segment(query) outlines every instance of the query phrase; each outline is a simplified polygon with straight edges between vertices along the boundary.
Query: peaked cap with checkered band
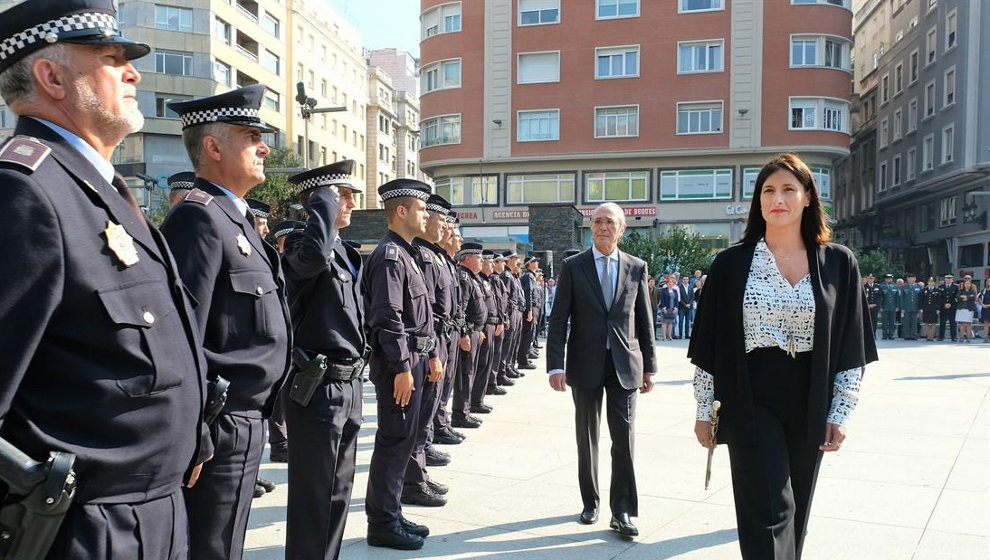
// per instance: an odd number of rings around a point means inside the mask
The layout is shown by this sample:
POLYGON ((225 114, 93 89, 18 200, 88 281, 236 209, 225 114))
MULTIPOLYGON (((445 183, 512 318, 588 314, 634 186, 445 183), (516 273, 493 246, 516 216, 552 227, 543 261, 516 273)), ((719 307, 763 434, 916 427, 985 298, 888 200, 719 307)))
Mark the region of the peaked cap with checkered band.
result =
POLYGON ((429 185, 418 180, 403 178, 399 178, 388 182, 378 187, 378 192, 383 202, 394 198, 407 197, 417 198, 424 201, 428 200, 431 194, 431 189, 429 185))
POLYGON ((89 45, 122 45, 126 59, 131 60, 142 57, 151 51, 147 44, 130 41, 121 35, 118 28, 116 0, 28 0, 0 12, 0 73, 16 62, 46 46, 60 42, 89 45))
POLYGON ((195 126, 216 123, 223 123, 256 128, 263 132, 274 132, 275 130, 264 123, 260 118, 260 108, 267 88, 259 83, 213 96, 180 102, 169 102, 168 107, 179 115, 183 130, 195 126))
POLYGON ((356 160, 346 159, 337 162, 299 173, 288 178, 289 182, 297 186, 300 192, 305 192, 309 190, 324 186, 342 186, 357 192, 362 191, 353 185, 353 172, 356 160))
POLYGON ((195 175, 192 171, 185 171, 183 172, 176 173, 168 177, 168 183, 170 191, 190 190, 194 187, 195 175))

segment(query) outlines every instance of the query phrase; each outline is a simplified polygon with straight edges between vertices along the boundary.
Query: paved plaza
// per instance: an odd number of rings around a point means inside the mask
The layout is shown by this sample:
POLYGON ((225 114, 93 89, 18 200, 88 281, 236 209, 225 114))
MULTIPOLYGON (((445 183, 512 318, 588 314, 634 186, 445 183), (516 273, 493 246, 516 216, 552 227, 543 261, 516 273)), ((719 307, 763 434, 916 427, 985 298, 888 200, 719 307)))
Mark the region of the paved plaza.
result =
MULTIPOLYGON (((686 359, 686 340, 659 344, 660 373, 655 391, 638 399, 635 454, 640 502, 639 539, 625 542, 608 529, 609 443, 604 425, 601 452, 602 519, 592 527, 576 523, 581 509, 573 428, 573 405, 569 394, 553 392, 547 384, 543 360, 503 396, 486 398, 495 409, 479 430, 463 430, 469 437, 462 445, 441 447, 454 456, 450 466, 429 469, 433 478, 451 486, 448 505, 441 508, 404 507, 406 516, 432 530, 422 551, 406 552, 369 547, 365 541, 364 495, 376 424, 372 385, 365 387, 365 422, 359 442, 357 475, 342 555, 343 560, 435 559, 630 560, 738 558, 727 452, 723 446, 717 450, 710 491, 703 490, 705 452, 694 439, 693 368, 686 359)), ((868 367, 859 404, 848 427, 848 438, 840 452, 825 456, 813 507, 804 559, 943 559, 966 560, 990 557, 990 343, 961 344, 893 341, 880 343, 880 362, 868 367)), ((254 502, 244 559, 250 560, 282 560, 285 530, 286 465, 267 462, 267 451, 260 475, 278 483, 278 489, 254 502)))

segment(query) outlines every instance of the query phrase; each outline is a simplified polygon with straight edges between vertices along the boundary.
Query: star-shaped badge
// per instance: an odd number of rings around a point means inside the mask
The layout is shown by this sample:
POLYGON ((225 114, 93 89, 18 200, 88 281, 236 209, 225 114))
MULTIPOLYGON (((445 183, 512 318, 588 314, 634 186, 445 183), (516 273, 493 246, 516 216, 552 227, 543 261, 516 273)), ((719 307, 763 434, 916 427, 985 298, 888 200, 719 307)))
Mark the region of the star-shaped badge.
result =
POLYGON ((242 255, 246 257, 251 255, 251 246, 248 240, 243 233, 239 233, 236 237, 237 246, 242 255))

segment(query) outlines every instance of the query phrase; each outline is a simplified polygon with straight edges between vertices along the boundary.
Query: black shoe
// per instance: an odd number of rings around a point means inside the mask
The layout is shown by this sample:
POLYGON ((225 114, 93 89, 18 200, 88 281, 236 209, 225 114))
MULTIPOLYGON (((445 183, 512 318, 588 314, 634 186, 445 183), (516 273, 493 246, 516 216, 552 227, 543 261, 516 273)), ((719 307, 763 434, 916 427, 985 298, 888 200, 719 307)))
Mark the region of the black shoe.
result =
POLYGON ((471 413, 480 414, 488 414, 492 412, 493 408, 491 406, 483 404, 473 405, 469 408, 471 413))
POLYGON ((410 489, 404 489, 401 495, 401 503, 409 505, 418 505, 426 507, 441 507, 447 504, 447 500, 442 495, 438 494, 428 487, 424 489, 421 487, 417 486, 410 489))
POLYGON ((497 386, 514 386, 515 382, 507 376, 502 376, 497 379, 497 386))
POLYGON ((417 550, 423 547, 424 540, 421 536, 413 534, 403 527, 400 521, 400 526, 396 528, 375 528, 369 527, 367 535, 367 541, 370 546, 391 548, 402 550, 417 550))
POLYGON ((448 427, 445 433, 446 433, 462 440, 462 441, 466 439, 467 439, 467 437, 464 433, 454 430, 453 429, 448 427))
POLYGON ((288 463, 287 453, 287 449, 281 449, 273 448, 270 452, 270 456, 269 461, 273 463, 288 463))
POLYGON ((612 517, 610 523, 610 528, 619 533, 622 537, 629 538, 635 537, 639 535, 638 529, 636 527, 631 521, 628 514, 622 513, 612 517))
POLYGON ((267 493, 266 492, 265 488, 258 484, 256 484, 254 490, 253 494, 253 498, 259 498, 265 495, 267 493))
POLYGON ((505 395, 509 392, 505 389, 501 387, 497 386, 487 390, 486 394, 490 395, 501 396, 505 395))
POLYGON ((429 488, 435 493, 441 495, 445 495, 450 491, 448 486, 433 480, 429 480, 425 482, 429 488))
MULTIPOLYGON (((523 363, 518 364, 518 370, 532 370, 536 369, 536 365, 531 362, 527 362, 523 363)), ((521 373, 520 371, 520 375, 524 375, 521 373)))
POLYGON ((538 344, 539 343, 535 343, 534 342, 533 347, 537 349, 541 349, 544 347, 538 344))
POLYGON ((460 417, 462 416, 456 416, 451 420, 451 425, 455 427, 462 428, 473 429, 480 428, 481 424, 480 420, 474 417, 470 416, 460 417))
POLYGON ((430 532, 429 528, 424 525, 417 524, 407 519, 400 513, 399 522, 401 527, 407 532, 412 535, 418 536, 424 539, 429 536, 430 532))
POLYGON ((443 445, 456 445, 461 443, 464 440, 460 438, 451 433, 442 432, 434 435, 433 443, 443 445))
POLYGON ((428 467, 439 467, 448 465, 451 460, 449 456, 432 449, 428 449, 425 454, 425 462, 428 467))
POLYGON ((579 520, 580 523, 588 525, 596 523, 598 519, 599 513, 597 508, 585 508, 580 515, 579 520))
POLYGON ((256 482, 257 485, 261 487, 267 492, 272 492, 276 488, 276 484, 269 480, 259 477, 256 482))
POLYGON ((537 352, 531 352, 526 356, 531 360, 540 358, 539 357, 539 353, 537 352))
POLYGON ((504 376, 509 379, 516 379, 520 377, 520 374, 514 369, 509 368, 504 376))

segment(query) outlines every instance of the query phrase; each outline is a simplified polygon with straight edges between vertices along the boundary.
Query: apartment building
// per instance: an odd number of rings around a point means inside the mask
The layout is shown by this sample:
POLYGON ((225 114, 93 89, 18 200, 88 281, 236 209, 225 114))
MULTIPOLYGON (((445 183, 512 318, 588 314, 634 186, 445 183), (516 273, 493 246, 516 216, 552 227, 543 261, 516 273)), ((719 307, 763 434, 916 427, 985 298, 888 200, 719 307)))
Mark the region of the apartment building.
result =
POLYGON ((610 200, 625 208, 630 232, 655 233, 676 224, 697 231, 719 248, 741 237, 757 171, 772 155, 785 150, 797 151, 811 164, 826 201, 831 200, 832 160, 849 155, 850 75, 852 12, 849 0, 674 0, 660 2, 609 0, 575 3, 558 0, 492 0, 484 3, 423 0, 421 19, 421 167, 435 179, 436 189, 458 207, 466 236, 514 236, 527 242, 530 205, 570 203, 585 214, 585 243, 589 242, 588 215, 597 204, 610 200))

